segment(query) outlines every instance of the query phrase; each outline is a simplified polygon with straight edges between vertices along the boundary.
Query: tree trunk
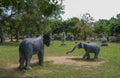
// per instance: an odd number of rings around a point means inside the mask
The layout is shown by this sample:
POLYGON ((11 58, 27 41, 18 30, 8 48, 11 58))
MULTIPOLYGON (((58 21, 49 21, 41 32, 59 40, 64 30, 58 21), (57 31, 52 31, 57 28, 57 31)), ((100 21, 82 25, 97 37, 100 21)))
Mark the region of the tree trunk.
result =
POLYGON ((10 27, 10 42, 13 42, 13 37, 12 28, 13 28, 11 24, 10 27))
POLYGON ((19 31, 18 33, 17 31, 16 35, 15 39, 16 37, 16 42, 19 42, 19 31))
POLYGON ((87 37, 86 31, 85 33, 84 31, 84 36, 83 40, 86 41, 87 37))
POLYGON ((3 28, 3 26, 0 26, 1 31, 0 29, 1 34, 0 35, 1 35, 0 38, 1 39, 0 43, 5 43, 5 36, 3 28))
POLYGON ((11 32, 10 38, 10 42, 13 42, 13 36, 11 32))

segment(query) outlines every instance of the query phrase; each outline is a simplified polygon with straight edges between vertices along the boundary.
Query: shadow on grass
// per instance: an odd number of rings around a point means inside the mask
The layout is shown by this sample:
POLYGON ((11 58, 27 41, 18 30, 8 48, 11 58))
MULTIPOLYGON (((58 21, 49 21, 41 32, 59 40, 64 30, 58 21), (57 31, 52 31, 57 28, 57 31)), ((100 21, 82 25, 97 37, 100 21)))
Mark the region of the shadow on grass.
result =
POLYGON ((43 65, 39 65, 38 62, 35 62, 31 64, 31 66, 32 68, 40 66, 38 67, 48 67, 53 65, 53 63, 52 65, 53 61, 45 61, 43 65))
POLYGON ((0 78, 35 78, 33 77, 32 77, 31 72, 32 72, 37 69, 41 69, 43 67, 48 67, 52 65, 52 62, 50 61, 46 61, 44 65, 45 66, 40 66, 38 63, 38 62, 31 63, 31 65, 32 69, 30 70, 23 69, 19 69, 18 66, 15 65, 15 67, 9 67, 7 68, 8 67, 4 68, 0 68, 0 78))
POLYGON ((76 61, 80 61, 91 62, 99 62, 104 60, 100 58, 96 60, 94 60, 94 58, 87 59, 83 60, 82 58, 66 58, 68 59, 76 61))
POLYGON ((5 68, 4 70, 4 68, 0 68, 0 78, 22 78, 20 77, 24 75, 24 72, 22 71, 17 68, 13 68, 9 69, 5 68))

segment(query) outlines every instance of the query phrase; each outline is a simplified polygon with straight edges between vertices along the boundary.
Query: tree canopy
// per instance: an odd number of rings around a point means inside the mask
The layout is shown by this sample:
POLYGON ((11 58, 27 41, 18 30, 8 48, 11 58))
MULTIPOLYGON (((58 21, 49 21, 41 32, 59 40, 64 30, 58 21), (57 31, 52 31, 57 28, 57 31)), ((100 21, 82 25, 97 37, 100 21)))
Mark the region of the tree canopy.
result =
POLYGON ((62 4, 62 0, 32 0, 0 0, 0 29, 1 35, 0 33, 1 42, 3 42, 5 34, 6 33, 5 30, 12 31, 14 30, 14 33, 8 33, 11 35, 16 35, 19 31, 19 34, 23 35, 27 34, 26 33, 30 35, 34 34, 34 35, 46 33, 46 32, 50 31, 50 23, 53 18, 53 17, 60 18, 60 14, 63 13, 64 13, 63 10, 64 6, 62 4))
POLYGON ((116 17, 112 17, 112 18, 108 20, 106 19, 99 19, 98 21, 94 21, 94 18, 88 13, 83 14, 80 18, 76 17, 71 18, 66 20, 62 20, 61 14, 65 13, 64 12, 64 9, 63 0, 0 0, 0 42, 2 42, 3 43, 5 39, 5 35, 9 36, 11 40, 12 41, 13 41, 13 37, 15 37, 17 42, 19 40, 19 36, 23 37, 30 37, 35 36, 46 33, 51 32, 57 34, 58 34, 64 31, 64 32, 76 35, 77 36, 82 36, 85 41, 87 37, 87 36, 107 34, 108 35, 115 35, 119 36, 120 34, 120 14, 117 14, 116 17))

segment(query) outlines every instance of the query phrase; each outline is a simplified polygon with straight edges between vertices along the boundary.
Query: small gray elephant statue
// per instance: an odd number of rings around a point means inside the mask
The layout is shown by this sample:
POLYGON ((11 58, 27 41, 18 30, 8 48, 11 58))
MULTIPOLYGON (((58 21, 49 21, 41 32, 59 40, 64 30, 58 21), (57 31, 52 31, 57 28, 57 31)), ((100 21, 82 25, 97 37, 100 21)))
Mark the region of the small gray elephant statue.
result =
POLYGON ((36 38, 27 38, 22 41, 19 47, 19 57, 20 55, 19 60, 20 66, 19 64, 19 69, 23 69, 23 68, 27 69, 31 69, 30 62, 31 59, 33 54, 38 54, 39 64, 39 65, 43 65, 44 57, 44 44, 47 46, 51 45, 50 44, 50 39, 49 35, 42 35, 44 36, 40 36, 36 38), (24 63, 26 63, 25 67, 24 64, 24 63))
POLYGON ((90 59, 90 54, 88 53, 94 53, 95 55, 94 54, 94 59, 95 61, 98 57, 98 55, 100 51, 100 47, 95 43, 88 43, 80 42, 80 43, 75 45, 73 49, 70 51, 66 52, 66 54, 73 52, 76 48, 84 48, 85 52, 84 57, 83 55, 83 60, 88 59, 90 59))

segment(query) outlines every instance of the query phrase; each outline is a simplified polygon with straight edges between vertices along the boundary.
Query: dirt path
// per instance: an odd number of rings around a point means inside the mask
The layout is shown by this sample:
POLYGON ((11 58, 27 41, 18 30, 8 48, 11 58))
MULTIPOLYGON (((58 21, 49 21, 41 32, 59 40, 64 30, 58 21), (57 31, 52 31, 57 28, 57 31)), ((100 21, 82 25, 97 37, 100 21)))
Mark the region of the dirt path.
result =
MULTIPOLYGON (((87 66, 98 66, 106 62, 104 61, 106 60, 96 61, 91 60, 93 61, 85 61, 81 59, 83 57, 77 56, 47 56, 43 59, 45 59, 45 61, 52 61, 54 65, 55 64, 60 65, 65 65, 63 64, 68 65, 80 66, 84 66, 82 65, 87 66)), ((7 68, 6 69, 12 68, 16 68, 20 65, 16 64, 9 64, 7 68)), ((32 64, 38 62, 38 58, 37 60, 31 60, 31 62, 32 64)))
POLYGON ((45 61, 53 61, 53 64, 58 64, 59 65, 63 64, 68 65, 81 66, 98 66, 104 63, 105 61, 100 60, 102 61, 92 61, 94 60, 88 61, 84 61, 80 58, 83 58, 79 56, 61 56, 57 57, 59 56, 53 56, 55 57, 51 56, 52 57, 49 56, 45 58, 45 61))
MULTIPOLYGON (((83 58, 79 56, 47 56, 43 59, 45 59, 45 61, 51 61, 54 63, 52 64, 62 65, 66 65, 81 66, 88 66, 86 67, 93 66, 98 66, 106 62, 105 61, 103 58, 103 60, 95 61, 91 60, 93 61, 84 61, 80 58, 83 58)), ((14 74, 14 78, 15 76, 16 78, 20 76, 20 71, 16 71, 19 69, 17 69, 19 65, 20 64, 13 64, 9 63, 8 65, 7 63, 7 67, 3 69, 5 70, 2 72, 0 77, 5 77, 6 73, 13 74, 14 74)), ((51 71, 47 70, 40 70, 37 72, 42 72, 44 74, 51 73, 51 71)), ((25 74, 21 76, 24 78, 24 77, 28 77, 31 75, 28 73, 23 73, 25 74)), ((34 60, 32 58, 31 63, 32 64, 39 62, 38 61, 38 59, 34 60)))

